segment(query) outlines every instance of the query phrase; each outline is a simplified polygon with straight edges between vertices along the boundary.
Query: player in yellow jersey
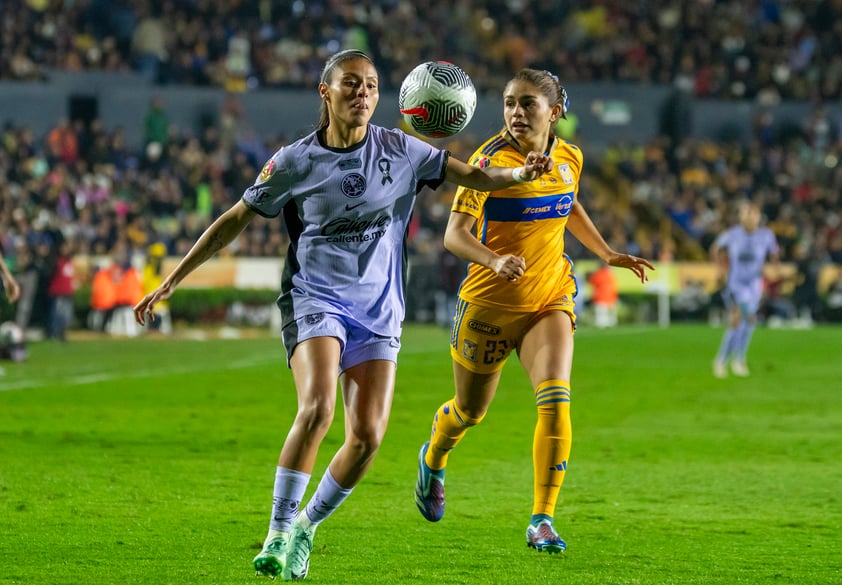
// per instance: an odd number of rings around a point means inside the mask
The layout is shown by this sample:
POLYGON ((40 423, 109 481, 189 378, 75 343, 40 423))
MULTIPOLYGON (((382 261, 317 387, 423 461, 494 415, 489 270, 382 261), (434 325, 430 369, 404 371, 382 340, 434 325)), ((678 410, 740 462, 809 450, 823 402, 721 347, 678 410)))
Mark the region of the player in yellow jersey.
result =
POLYGON ((444 473, 449 455, 470 427, 477 425, 484 417, 495 394, 503 366, 511 351, 515 350, 532 383, 538 415, 533 442, 534 496, 531 520, 526 533, 527 544, 538 551, 561 552, 567 547, 552 526, 556 503, 567 466, 571 445, 570 398, 576 283, 572 263, 564 253, 564 234, 566 229, 607 264, 630 269, 643 282, 647 280, 646 269, 655 269, 647 260, 612 250, 597 230, 579 200, 578 189, 583 160, 581 149, 554 136, 550 130, 568 109, 568 98, 557 78, 544 70, 522 69, 504 89, 504 129, 479 147, 470 162, 481 167, 522 165, 529 150, 544 151, 553 159, 554 169, 537 179, 493 192, 480 192, 462 187, 456 193, 445 236, 445 248, 470 263, 467 277, 462 284, 450 339, 456 392, 435 414, 430 441, 421 446, 415 502, 425 519, 435 522, 444 514, 444 473))

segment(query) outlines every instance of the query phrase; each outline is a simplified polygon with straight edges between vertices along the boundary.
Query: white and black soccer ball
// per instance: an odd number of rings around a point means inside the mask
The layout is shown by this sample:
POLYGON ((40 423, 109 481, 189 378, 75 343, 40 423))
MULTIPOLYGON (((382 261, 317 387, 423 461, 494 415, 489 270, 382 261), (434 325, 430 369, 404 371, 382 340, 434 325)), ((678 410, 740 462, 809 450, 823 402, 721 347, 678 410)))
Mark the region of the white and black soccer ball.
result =
POLYGON ((15 323, 10 321, 7 321, 0 324, 0 359, 8 359, 16 362, 25 360, 27 355, 24 330, 15 323))
POLYGON ((416 66, 403 80, 399 95, 399 109, 407 124, 417 133, 432 138, 443 138, 452 136, 460 132, 468 125, 475 111, 477 99, 475 87, 466 72, 456 65, 445 61, 429 61, 416 66))

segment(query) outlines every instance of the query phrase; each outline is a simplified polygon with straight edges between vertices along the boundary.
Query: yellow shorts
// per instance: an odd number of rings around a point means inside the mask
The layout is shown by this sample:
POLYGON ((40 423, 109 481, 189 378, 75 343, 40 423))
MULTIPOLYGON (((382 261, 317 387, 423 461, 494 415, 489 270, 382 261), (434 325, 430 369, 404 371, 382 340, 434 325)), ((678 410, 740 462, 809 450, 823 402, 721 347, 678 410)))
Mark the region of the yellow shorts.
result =
POLYGON ((523 312, 509 311, 481 306, 459 299, 453 321, 450 352, 452 359, 474 373, 492 373, 500 371, 504 365, 511 351, 519 347, 524 335, 540 317, 551 311, 561 311, 568 314, 575 329, 575 319, 573 294, 574 290, 569 294, 565 294, 537 311, 523 312))

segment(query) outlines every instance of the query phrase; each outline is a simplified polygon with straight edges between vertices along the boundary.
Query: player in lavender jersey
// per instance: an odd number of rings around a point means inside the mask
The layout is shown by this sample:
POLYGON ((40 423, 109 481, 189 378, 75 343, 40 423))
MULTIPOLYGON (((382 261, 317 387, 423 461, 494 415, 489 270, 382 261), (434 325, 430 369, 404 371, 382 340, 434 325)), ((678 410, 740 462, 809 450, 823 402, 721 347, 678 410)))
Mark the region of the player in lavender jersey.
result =
POLYGON ((727 262, 727 279, 723 294, 729 314, 729 322, 713 364, 714 375, 719 378, 726 377, 729 361, 733 373, 738 376, 749 376, 749 371, 746 362, 746 354, 756 322, 756 316, 762 295, 763 269, 768 258, 777 263, 779 249, 774 235, 769 228, 760 226, 761 213, 757 204, 750 202, 742 202, 739 208, 739 223, 719 235, 711 246, 711 258, 720 265, 727 262))
POLYGON ((332 56, 325 65, 318 88, 321 101, 321 117, 315 132, 279 150, 266 164, 252 187, 248 188, 241 199, 213 223, 158 288, 134 307, 137 322, 144 324, 157 303, 169 297, 184 277, 230 243, 257 213, 271 218, 282 214, 291 238, 278 303, 282 313, 284 343, 297 394, 298 410, 281 451, 275 475, 272 512, 263 550, 252 561, 257 574, 296 581, 307 575, 315 528, 346 499, 370 466, 385 433, 393 396, 401 323, 404 317, 405 235, 417 192, 424 186, 437 187, 444 179, 481 191, 497 190, 536 178, 553 167, 551 159, 539 152, 530 153, 523 167, 481 169, 450 157, 448 153, 396 130, 388 130, 368 123, 379 100, 377 71, 367 54, 349 49, 332 56), (338 381, 341 385, 345 414, 345 442, 339 447, 307 505, 301 506, 319 447, 333 420, 338 381))

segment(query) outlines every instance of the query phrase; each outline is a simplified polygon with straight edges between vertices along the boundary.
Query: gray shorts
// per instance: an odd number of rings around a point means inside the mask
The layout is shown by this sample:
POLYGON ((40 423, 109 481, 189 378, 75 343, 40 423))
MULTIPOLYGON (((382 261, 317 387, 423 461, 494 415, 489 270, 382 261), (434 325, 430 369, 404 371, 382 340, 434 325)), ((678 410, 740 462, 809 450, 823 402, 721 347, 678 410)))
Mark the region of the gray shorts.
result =
POLYGON ((376 360, 386 360, 396 363, 401 344, 399 338, 376 334, 337 314, 323 312, 304 316, 288 324, 282 331, 282 336, 287 355, 287 365, 298 344, 308 339, 319 337, 333 337, 338 339, 341 345, 340 372, 367 361, 376 360))

